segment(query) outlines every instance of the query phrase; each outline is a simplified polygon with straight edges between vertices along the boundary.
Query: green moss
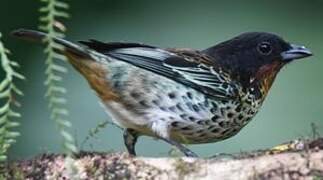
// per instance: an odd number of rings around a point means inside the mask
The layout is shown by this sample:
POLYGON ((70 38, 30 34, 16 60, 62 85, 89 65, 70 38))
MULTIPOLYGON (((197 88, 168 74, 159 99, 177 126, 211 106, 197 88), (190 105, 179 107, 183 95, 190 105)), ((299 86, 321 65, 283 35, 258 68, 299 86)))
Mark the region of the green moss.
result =
POLYGON ((24 173, 19 167, 14 167, 16 168, 12 170, 13 174, 13 176, 12 174, 13 179, 18 180, 22 180, 26 179, 24 173))
POLYGON ((314 175, 313 180, 323 180, 323 177, 321 176, 315 176, 314 175))
POLYGON ((184 179, 185 175, 186 177, 187 175, 195 172, 199 169, 200 169, 198 164, 196 162, 192 163, 187 162, 182 159, 183 158, 180 158, 176 159, 176 161, 174 165, 175 170, 178 174, 180 179, 184 179))

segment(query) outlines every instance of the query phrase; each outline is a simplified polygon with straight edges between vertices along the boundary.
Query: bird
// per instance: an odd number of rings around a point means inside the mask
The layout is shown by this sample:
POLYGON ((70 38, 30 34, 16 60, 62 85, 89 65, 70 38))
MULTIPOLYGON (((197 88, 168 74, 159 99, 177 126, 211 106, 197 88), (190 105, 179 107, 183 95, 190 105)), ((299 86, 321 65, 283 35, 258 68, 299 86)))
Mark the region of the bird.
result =
MULTIPOLYGON (((281 37, 273 33, 263 32, 246 32, 228 40, 202 50, 198 50, 187 48, 161 48, 140 43, 112 42, 107 43, 92 39, 76 43, 59 38, 54 38, 55 42, 61 45, 64 49, 58 49, 61 54, 65 55, 74 68, 84 77, 103 103, 106 110, 114 123, 122 128, 124 143, 129 154, 136 156, 135 146, 139 136, 150 136, 164 141, 175 147, 187 157, 199 157, 187 147, 188 144, 200 144, 218 142, 236 135, 257 113, 261 107, 277 75, 283 67, 295 60, 311 56, 312 52, 304 46, 293 44, 286 41, 281 37)), ((21 39, 41 42, 47 35, 43 32, 25 29, 14 30, 12 35, 21 39)))

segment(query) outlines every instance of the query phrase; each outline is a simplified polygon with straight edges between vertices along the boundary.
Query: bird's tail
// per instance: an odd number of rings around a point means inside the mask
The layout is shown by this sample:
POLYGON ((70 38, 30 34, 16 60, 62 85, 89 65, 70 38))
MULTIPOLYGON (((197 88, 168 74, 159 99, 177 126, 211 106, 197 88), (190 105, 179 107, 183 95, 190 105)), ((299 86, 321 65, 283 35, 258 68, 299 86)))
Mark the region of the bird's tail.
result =
MULTIPOLYGON (((107 71, 108 66, 104 66, 100 63, 102 62, 100 54, 93 51, 87 48, 81 46, 69 41, 59 38, 53 38, 54 42, 64 47, 53 49, 66 56, 68 60, 74 67, 77 70, 87 79, 90 85, 98 94, 104 101, 116 99, 118 97, 111 88, 106 77, 108 70, 107 71)), ((12 31, 12 35, 20 39, 27 40, 40 43, 46 38, 47 34, 39 31, 20 29, 13 32, 12 31)))
MULTIPOLYGON (((53 39, 55 43, 56 43, 63 46, 63 48, 58 48, 53 50, 60 52, 58 53, 60 53, 65 55, 70 54, 74 56, 80 57, 80 59, 92 59, 90 58, 89 57, 89 52, 85 48, 78 45, 72 42, 59 38, 54 37, 53 39)), ((19 29, 14 31, 10 34, 17 38, 29 41, 40 43, 46 38, 47 34, 39 31, 24 29, 19 29)))

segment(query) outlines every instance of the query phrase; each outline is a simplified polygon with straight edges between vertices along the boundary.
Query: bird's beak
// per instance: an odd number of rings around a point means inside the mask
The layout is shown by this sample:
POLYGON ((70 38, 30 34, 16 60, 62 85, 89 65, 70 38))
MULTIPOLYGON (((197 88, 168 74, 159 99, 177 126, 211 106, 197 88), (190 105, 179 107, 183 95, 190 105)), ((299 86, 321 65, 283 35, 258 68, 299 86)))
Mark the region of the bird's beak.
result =
POLYGON ((291 48, 288 50, 281 53, 281 56, 284 61, 289 61, 291 60, 303 58, 311 56, 312 54, 310 50, 303 46, 302 46, 291 44, 291 48))

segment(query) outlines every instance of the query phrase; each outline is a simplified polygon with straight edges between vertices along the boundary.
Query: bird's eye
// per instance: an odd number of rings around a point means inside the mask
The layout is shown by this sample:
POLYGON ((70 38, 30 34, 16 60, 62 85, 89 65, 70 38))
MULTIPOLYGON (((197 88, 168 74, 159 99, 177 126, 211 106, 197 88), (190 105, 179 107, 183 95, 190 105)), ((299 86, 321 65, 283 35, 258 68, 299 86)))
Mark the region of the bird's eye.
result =
POLYGON ((268 55, 272 52, 272 48, 269 42, 264 42, 260 43, 257 47, 258 52, 262 54, 263 55, 268 55))

